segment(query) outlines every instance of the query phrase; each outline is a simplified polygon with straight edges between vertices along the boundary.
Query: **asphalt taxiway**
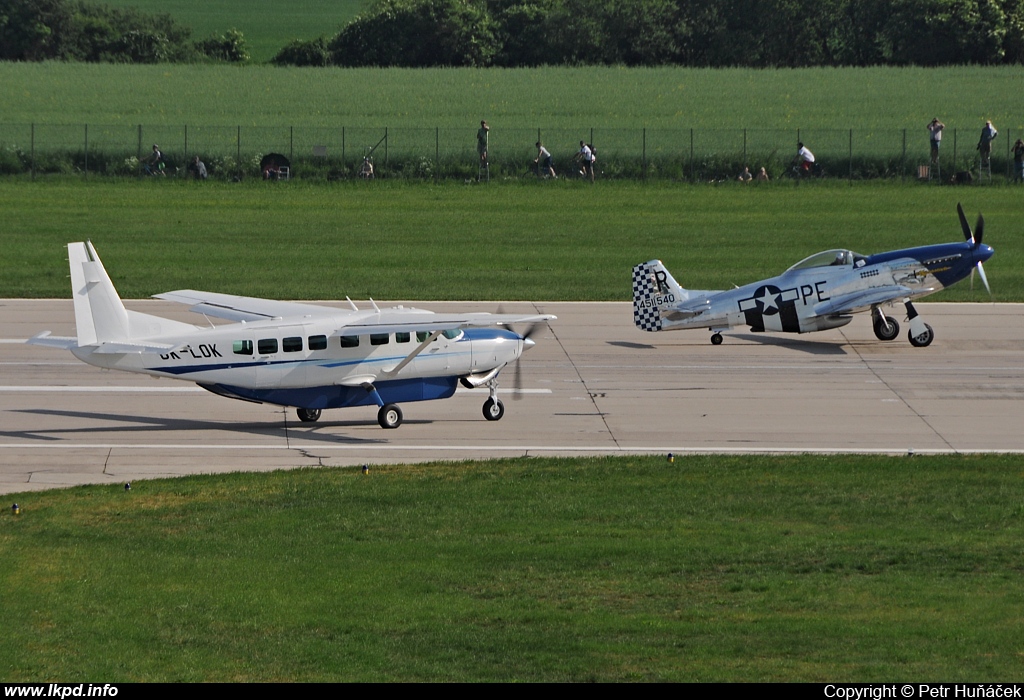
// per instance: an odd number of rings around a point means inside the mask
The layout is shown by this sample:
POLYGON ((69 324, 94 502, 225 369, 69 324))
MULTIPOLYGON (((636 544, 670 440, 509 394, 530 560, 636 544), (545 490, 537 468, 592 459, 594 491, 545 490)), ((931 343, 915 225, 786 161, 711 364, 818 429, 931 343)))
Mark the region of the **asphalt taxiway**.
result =
MULTIPOLYGON (((913 348, 906 340, 906 323, 898 340, 882 343, 873 336, 868 315, 859 315, 845 328, 800 336, 729 332, 722 346, 711 346, 707 331, 645 333, 634 328, 630 303, 503 303, 505 313, 539 310, 559 318, 533 337, 538 343, 522 359, 522 389, 516 392, 510 369, 503 373, 501 397, 507 407, 503 420, 488 423, 480 412, 487 390, 460 390, 450 400, 404 404, 405 422, 397 431, 381 430, 373 407, 326 411, 318 424, 298 423, 294 411, 220 398, 188 383, 96 369, 59 350, 25 345, 23 340, 45 329, 56 335, 75 335, 71 300, 0 300, 0 492, 8 493, 92 483, 111 483, 187 474, 324 465, 355 465, 519 456, 711 452, 880 452, 885 453, 1024 452, 1024 305, 919 303, 918 308, 937 336, 930 348, 913 348)), ((146 300, 125 302, 130 308, 192 322, 198 319, 177 304, 146 300)), ((498 304, 399 302, 438 311, 470 306, 479 311, 498 304)))

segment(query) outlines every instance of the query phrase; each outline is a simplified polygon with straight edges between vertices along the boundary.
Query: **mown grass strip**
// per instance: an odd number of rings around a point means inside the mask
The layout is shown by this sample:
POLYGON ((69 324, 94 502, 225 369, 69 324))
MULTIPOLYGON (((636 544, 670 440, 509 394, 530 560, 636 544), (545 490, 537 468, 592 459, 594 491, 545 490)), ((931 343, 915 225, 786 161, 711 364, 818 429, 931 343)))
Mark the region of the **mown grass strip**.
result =
MULTIPOLYGON (((986 268, 996 301, 1024 301, 1024 238, 1019 211, 1020 190, 1010 187, 947 188, 886 183, 770 183, 766 186, 619 183, 543 182, 527 179, 481 185, 369 182, 304 185, 298 183, 150 181, 9 180, 0 191, 0 207, 4 212, 4 255, 0 257, 0 297, 69 298, 65 244, 91 238, 122 296, 135 299, 173 289, 190 288, 273 298, 324 299, 355 298, 465 300, 630 300, 630 269, 637 262, 661 257, 683 285, 697 289, 724 289, 777 274, 812 253, 840 246, 867 253, 962 239, 955 206, 961 200, 972 224, 978 211, 986 216, 986 240, 997 252, 986 268)), ((951 301, 988 301, 983 286, 963 283, 931 299, 951 301)))
POLYGON ((17 496, 23 513, 0 515, 4 620, 9 620, 0 657, 6 680, 353 680, 424 681, 736 680, 875 681, 909 678, 979 681, 1014 677, 1019 668, 1022 605, 1019 546, 1022 533, 1021 464, 1017 456, 868 457, 854 456, 694 456, 685 458, 531 459, 373 468, 367 477, 352 469, 320 469, 135 482, 132 488, 92 486, 17 496))

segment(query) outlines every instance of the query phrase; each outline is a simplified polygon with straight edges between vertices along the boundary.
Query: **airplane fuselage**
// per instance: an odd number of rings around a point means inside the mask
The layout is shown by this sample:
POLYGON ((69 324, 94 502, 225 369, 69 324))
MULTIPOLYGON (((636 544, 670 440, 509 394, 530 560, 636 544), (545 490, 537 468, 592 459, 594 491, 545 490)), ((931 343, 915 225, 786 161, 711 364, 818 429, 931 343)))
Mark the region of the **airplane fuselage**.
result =
POLYGON ((440 334, 406 365, 389 375, 421 343, 429 341, 429 333, 390 333, 331 336, 337 322, 317 320, 289 325, 269 321, 230 324, 207 329, 197 328, 193 334, 165 339, 174 348, 162 353, 104 353, 102 347, 73 347, 72 352, 83 361, 99 367, 191 381, 215 393, 233 398, 304 408, 335 408, 379 403, 363 386, 371 383, 385 402, 404 402, 451 397, 460 377, 482 374, 515 361, 524 350, 524 339, 510 331, 492 328, 474 328, 440 334))

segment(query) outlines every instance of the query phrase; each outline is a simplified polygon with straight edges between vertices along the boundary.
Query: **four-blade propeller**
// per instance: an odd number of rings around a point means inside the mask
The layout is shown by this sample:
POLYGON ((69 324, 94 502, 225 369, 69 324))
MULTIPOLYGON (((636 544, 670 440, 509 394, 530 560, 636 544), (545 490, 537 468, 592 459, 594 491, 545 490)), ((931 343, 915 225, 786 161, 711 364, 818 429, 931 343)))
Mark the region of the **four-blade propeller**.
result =
MULTIPOLYGON (((984 218, 980 213, 973 233, 960 203, 957 203, 957 209, 963 232, 967 241, 971 243, 972 249, 976 249, 982 244, 984 231, 984 218)), ((991 297, 992 295, 991 289, 981 261, 976 262, 976 268, 980 275, 986 289, 991 297)), ((973 291, 974 283, 974 270, 972 270, 971 277, 971 288, 973 291)))

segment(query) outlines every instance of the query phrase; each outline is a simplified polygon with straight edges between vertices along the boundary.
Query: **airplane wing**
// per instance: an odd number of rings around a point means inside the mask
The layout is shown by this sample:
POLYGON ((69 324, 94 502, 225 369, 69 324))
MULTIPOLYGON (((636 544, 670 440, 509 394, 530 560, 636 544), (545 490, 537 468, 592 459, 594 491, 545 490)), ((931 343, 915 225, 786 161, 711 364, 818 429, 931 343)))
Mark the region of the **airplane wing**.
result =
POLYGON ((676 321, 689 319, 700 315, 708 311, 711 307, 711 300, 707 298, 703 298, 698 301, 686 304, 680 304, 661 311, 662 317, 671 321, 676 321))
POLYGON ((373 333, 415 332, 437 332, 462 328, 546 322, 555 319, 555 315, 545 314, 523 314, 455 313, 436 313, 415 309, 396 309, 373 312, 353 318, 352 322, 343 324, 334 333, 338 335, 353 335, 373 333))
POLYGON ((268 320, 276 318, 297 317, 319 318, 349 313, 347 310, 310 304, 265 299, 191 290, 177 290, 153 296, 157 298, 192 305, 190 311, 233 321, 247 321, 268 320))
POLYGON ((935 288, 920 288, 914 289, 901 285, 891 285, 862 290, 839 296, 817 304, 814 308, 814 314, 822 316, 841 313, 847 313, 862 310, 870 306, 894 301, 935 291, 935 288))

